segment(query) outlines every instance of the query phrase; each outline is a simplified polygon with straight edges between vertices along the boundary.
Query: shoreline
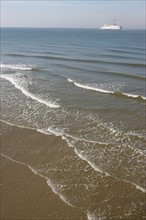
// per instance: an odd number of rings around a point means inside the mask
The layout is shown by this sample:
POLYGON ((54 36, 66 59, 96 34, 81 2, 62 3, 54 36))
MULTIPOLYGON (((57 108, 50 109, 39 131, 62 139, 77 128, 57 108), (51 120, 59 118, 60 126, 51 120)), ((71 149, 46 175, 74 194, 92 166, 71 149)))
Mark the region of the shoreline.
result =
MULTIPOLYGON (((27 220, 34 219, 41 220, 45 219, 52 220, 79 219, 84 220, 88 219, 86 213, 82 210, 78 208, 69 206, 61 197, 48 183, 50 178, 45 178, 45 176, 41 176, 34 168, 29 164, 29 159, 32 159, 30 154, 29 156, 30 158, 26 157, 30 153, 32 149, 36 148, 40 146, 40 150, 42 142, 46 147, 50 145, 54 138, 50 135, 49 136, 38 132, 37 131, 15 126, 10 124, 7 124, 1 121, 1 184, 1 219, 6 220, 16 220, 20 219, 27 220), (24 155, 26 151, 28 154, 24 155)), ((39 157, 36 159, 39 160, 39 157)))
POLYGON ((70 207, 61 200, 58 195, 52 192, 51 188, 49 188, 45 180, 34 174, 28 168, 22 164, 19 164, 1 156, 1 219, 5 220, 12 219, 51 219, 49 220, 57 219, 87 219, 85 215, 82 212, 82 211, 76 208, 70 207))
POLYGON ((35 219, 40 220, 46 219, 51 220, 84 220, 99 217, 100 213, 105 213, 103 217, 123 216, 123 210, 127 211, 127 203, 130 210, 132 209, 132 205, 135 201, 136 208, 130 216, 134 218, 141 218, 145 217, 144 205, 145 203, 145 193, 128 184, 129 183, 114 179, 105 175, 101 176, 100 172, 96 172, 88 166, 86 162, 78 159, 78 158, 74 153, 74 149, 67 146, 66 141, 59 137, 51 135, 42 134, 36 130, 24 128, 23 126, 19 127, 10 123, 5 123, 1 121, 2 125, 1 154, 1 216, 2 220, 16 220, 20 219, 27 220, 35 219), (106 213, 105 212, 107 205, 111 207, 113 213, 106 213), (121 209, 116 208, 118 202, 121 207, 121 209), (104 199, 108 197, 108 201, 104 199), (103 211, 99 212, 101 208, 103 211))

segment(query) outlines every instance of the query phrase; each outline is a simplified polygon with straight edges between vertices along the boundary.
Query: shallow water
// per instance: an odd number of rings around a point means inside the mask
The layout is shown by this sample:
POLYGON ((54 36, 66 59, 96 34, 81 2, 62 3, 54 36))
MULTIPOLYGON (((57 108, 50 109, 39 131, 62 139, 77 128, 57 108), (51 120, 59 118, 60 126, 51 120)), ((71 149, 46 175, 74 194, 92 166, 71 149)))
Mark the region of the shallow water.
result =
MULTIPOLYGON (((34 131, 43 133, 52 139, 51 145, 44 146, 43 139, 35 145, 31 145, 31 151, 20 148, 16 158, 12 149, 8 155, 3 154, 3 156, 21 163, 25 163, 35 174, 45 178, 48 184, 68 206, 79 207, 86 213, 88 219, 130 219, 145 218, 144 210, 145 182, 145 156, 146 152, 145 139, 145 106, 146 102, 145 89, 145 71, 144 30, 104 31, 93 29, 2 29, 2 34, 1 92, 1 120, 4 124, 7 132, 7 125, 14 129, 16 125, 22 129, 30 129, 34 131), (23 157, 20 156, 23 151, 23 157)), ((28 144, 26 137, 26 145, 28 144)))

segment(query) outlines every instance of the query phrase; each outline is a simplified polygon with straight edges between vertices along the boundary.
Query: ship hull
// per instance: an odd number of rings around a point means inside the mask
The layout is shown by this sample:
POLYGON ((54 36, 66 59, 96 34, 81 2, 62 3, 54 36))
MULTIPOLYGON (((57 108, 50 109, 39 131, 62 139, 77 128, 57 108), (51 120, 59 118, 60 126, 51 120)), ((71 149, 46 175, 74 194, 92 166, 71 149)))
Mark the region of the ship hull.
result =
POLYGON ((99 29, 104 30, 121 30, 123 28, 121 26, 117 25, 105 25, 99 29))

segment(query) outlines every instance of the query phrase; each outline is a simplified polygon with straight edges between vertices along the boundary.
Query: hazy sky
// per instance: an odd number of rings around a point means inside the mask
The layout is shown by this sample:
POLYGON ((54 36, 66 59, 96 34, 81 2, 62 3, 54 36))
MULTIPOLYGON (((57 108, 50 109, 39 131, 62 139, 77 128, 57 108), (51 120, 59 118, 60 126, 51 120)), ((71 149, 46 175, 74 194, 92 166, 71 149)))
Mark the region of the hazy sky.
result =
POLYGON ((145 0, 108 0, 104 0, 100 1, 96 0, 61 0, 57 1, 45 0, 16 0, 18 1, 10 0, 1 0, 1 26, 4 27, 59 27, 96 28, 101 26, 107 23, 116 23, 121 25, 125 28, 145 28, 145 0))

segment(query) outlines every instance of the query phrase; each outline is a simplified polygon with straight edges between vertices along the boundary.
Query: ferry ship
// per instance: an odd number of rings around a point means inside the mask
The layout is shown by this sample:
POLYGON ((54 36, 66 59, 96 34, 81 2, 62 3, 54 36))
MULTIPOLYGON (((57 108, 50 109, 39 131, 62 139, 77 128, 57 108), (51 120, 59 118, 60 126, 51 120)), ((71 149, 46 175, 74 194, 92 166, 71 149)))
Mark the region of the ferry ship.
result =
POLYGON ((122 26, 116 24, 110 25, 106 24, 102 27, 99 28, 102 30, 121 30, 122 28, 122 26))

